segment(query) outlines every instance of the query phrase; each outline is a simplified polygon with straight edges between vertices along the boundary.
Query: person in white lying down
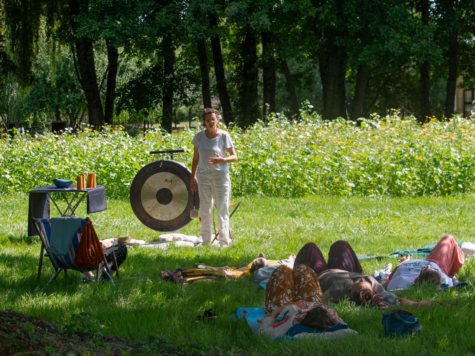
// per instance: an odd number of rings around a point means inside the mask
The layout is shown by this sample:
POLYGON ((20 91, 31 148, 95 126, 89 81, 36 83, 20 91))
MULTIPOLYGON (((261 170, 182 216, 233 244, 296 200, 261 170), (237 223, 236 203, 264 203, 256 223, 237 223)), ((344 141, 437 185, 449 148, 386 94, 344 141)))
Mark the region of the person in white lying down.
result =
POLYGON ((410 260, 409 255, 402 259, 400 264, 396 268, 386 279, 384 285, 387 290, 406 289, 410 287, 414 284, 423 284, 425 283, 434 284, 439 287, 442 284, 446 284, 449 286, 453 286, 452 278, 459 268, 461 268, 464 262, 464 253, 457 244, 452 235, 446 235, 439 241, 426 259, 420 259, 410 260))

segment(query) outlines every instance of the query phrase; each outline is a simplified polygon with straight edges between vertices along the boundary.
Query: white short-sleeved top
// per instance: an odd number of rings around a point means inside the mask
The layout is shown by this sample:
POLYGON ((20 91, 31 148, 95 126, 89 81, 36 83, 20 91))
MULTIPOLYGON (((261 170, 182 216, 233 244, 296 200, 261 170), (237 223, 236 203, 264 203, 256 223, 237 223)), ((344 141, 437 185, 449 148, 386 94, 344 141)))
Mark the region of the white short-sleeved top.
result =
POLYGON ((226 157, 226 149, 234 147, 229 133, 222 130, 216 138, 212 139, 207 138, 204 130, 197 132, 192 141, 192 144, 198 148, 199 152, 199 161, 197 174, 201 174, 209 170, 219 170, 227 173, 229 172, 228 163, 221 163, 214 165, 210 165, 208 162, 209 158, 214 157, 216 152, 222 157, 226 157))
POLYGON ((417 278, 420 274, 423 268, 427 267, 429 265, 437 271, 441 275, 442 279, 442 284, 446 284, 450 287, 453 286, 453 282, 451 278, 441 271, 440 267, 435 263, 420 259, 414 259, 406 262, 399 266, 392 277, 387 287, 387 290, 403 289, 407 289, 412 286, 417 278))

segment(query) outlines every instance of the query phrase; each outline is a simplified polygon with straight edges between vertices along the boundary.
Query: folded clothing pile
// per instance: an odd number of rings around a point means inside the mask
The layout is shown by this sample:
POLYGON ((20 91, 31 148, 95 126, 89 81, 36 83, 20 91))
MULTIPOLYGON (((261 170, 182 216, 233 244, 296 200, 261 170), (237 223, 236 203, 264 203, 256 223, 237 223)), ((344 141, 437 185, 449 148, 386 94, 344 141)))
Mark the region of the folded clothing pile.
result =
MULTIPOLYGON (((135 245, 143 245, 147 243, 145 242, 147 241, 134 239, 133 238, 128 242, 123 244, 132 246, 135 245)), ((110 239, 101 240, 104 246, 105 244, 106 248, 107 246, 111 246, 119 244, 115 239, 112 238, 110 239)))
POLYGON ((159 240, 163 242, 181 241, 190 242, 194 244, 202 243, 203 241, 200 237, 192 236, 177 233, 173 233, 171 234, 166 234, 159 236, 159 240))

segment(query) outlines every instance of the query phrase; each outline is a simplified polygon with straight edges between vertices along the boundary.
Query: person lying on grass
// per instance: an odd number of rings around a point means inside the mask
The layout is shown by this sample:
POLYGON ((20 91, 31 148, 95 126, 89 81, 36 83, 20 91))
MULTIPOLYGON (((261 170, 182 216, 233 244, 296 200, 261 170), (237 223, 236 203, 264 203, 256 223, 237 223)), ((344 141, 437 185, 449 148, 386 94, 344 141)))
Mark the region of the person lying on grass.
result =
POLYGON ((362 267, 354 251, 348 242, 340 240, 331 245, 328 255, 328 263, 326 262, 320 249, 315 243, 308 243, 302 247, 297 256, 295 262, 295 266, 303 264, 308 266, 313 269, 318 276, 323 293, 322 299, 326 302, 333 302, 337 303, 349 297, 354 296, 356 303, 361 304, 363 298, 369 301, 372 295, 381 293, 385 291, 382 285, 371 276, 363 273, 362 267), (350 295, 351 290, 355 291, 350 295))
POLYGON ((308 243, 298 252, 295 262, 295 266, 304 265, 311 267, 317 273, 323 293, 322 298, 325 303, 330 301, 337 303, 347 298, 358 305, 362 305, 366 304, 377 307, 400 306, 398 305, 416 307, 429 306, 439 302, 429 301, 415 302, 402 298, 398 298, 392 293, 386 292, 383 286, 373 277, 364 273, 361 265, 354 251, 347 241, 339 240, 332 244, 329 251, 327 265, 321 251, 315 243, 308 243))
MULTIPOLYGON (((250 275, 262 268, 270 267, 274 267, 270 273, 271 274, 273 270, 277 268, 281 265, 286 265, 293 269, 295 258, 296 258, 295 254, 291 254, 287 259, 279 260, 267 260, 265 255, 263 253, 259 253, 258 257, 251 262, 243 273, 242 275, 250 275)), ((223 268, 227 278, 234 279, 241 277, 233 274, 231 270, 226 268, 223 268)))
POLYGON ((456 242, 453 236, 445 235, 432 250, 427 258, 410 260, 410 256, 405 256, 398 265, 386 279, 385 283, 388 291, 398 289, 407 289, 413 285, 428 284, 432 284, 439 287, 444 283, 450 287, 453 286, 452 278, 459 268, 463 267, 464 259, 464 254, 456 242))
POLYGON ((258 332, 272 339, 277 337, 286 335, 293 336, 289 331, 293 326, 298 324, 305 327, 322 331, 326 330, 340 324, 346 328, 347 326, 334 310, 326 305, 323 301, 322 296, 322 291, 320 287, 318 278, 314 271, 309 267, 305 265, 300 265, 293 269, 284 265, 275 269, 267 285, 266 293, 264 318, 260 319, 261 326, 258 332))

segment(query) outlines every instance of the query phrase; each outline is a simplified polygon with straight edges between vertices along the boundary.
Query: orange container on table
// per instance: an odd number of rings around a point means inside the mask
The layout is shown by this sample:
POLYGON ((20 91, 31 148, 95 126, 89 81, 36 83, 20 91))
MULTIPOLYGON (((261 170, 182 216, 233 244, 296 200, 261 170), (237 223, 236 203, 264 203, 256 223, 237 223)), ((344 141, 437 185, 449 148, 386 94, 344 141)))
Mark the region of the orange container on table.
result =
POLYGON ((95 173, 90 173, 88 174, 87 187, 90 188, 96 188, 96 177, 95 173))
POLYGON ((77 176, 77 190, 84 190, 85 188, 85 175, 83 174, 81 174, 77 176))

